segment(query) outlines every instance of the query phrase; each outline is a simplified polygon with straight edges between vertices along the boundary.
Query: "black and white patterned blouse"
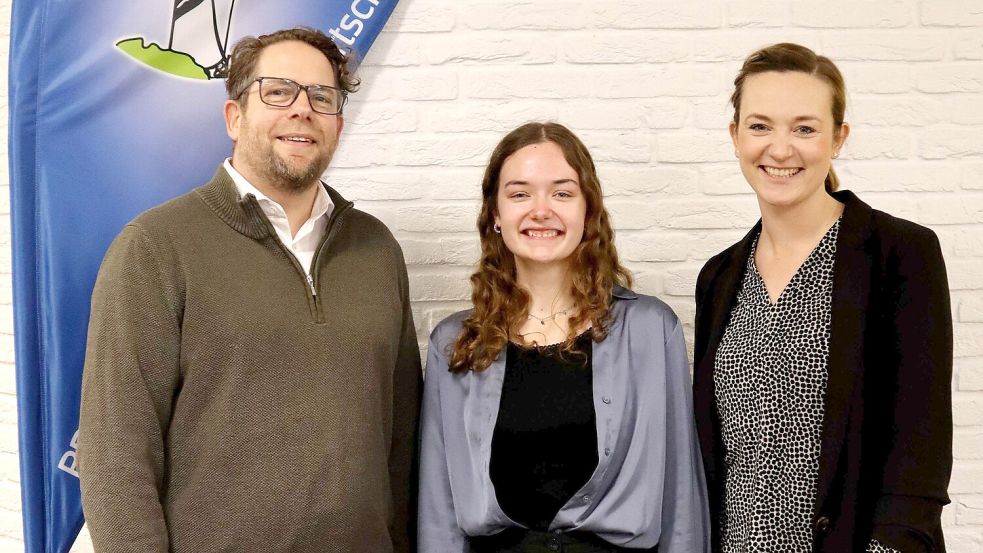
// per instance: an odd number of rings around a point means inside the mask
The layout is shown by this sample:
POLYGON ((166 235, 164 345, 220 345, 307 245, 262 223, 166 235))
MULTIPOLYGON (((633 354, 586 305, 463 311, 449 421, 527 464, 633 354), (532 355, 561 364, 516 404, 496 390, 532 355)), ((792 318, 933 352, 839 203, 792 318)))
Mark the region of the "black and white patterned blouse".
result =
MULTIPOLYGON (((833 274, 839 219, 827 232, 773 304, 754 262, 757 238, 747 262, 747 270, 716 355, 714 371, 715 397, 720 414, 725 453, 725 505, 720 522, 723 552, 798 552, 812 550, 812 512, 816 494, 825 393, 827 385, 833 274)), ((872 539, 867 550, 873 553, 898 553, 872 539)))

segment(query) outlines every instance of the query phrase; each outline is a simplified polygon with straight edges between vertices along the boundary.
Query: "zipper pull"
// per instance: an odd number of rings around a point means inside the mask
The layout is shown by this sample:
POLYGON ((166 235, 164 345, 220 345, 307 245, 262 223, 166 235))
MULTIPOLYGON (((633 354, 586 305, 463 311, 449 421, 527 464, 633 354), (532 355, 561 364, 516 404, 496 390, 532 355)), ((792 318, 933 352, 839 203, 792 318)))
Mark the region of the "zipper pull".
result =
POLYGON ((310 287, 312 294, 315 298, 317 294, 313 279, 311 275, 307 273, 306 278, 308 283, 310 287))

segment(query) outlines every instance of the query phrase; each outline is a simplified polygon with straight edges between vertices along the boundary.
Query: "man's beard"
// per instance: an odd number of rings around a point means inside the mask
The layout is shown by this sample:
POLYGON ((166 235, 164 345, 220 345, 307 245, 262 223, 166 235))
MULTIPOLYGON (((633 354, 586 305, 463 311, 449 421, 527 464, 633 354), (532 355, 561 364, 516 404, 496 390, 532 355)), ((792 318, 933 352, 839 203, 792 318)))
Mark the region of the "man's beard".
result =
POLYGON ((251 166, 256 174, 260 175, 266 184, 278 190, 290 193, 302 193, 317 183, 329 164, 337 144, 332 144, 329 149, 302 166, 293 166, 289 163, 274 150, 274 145, 271 141, 263 144, 247 125, 243 127, 245 140, 241 140, 237 147, 243 148, 247 163, 251 166))
POLYGON ((285 192, 298 193, 305 191, 318 182, 321 176, 327 168, 333 153, 333 148, 324 155, 319 156, 302 166, 294 167, 289 164, 270 147, 266 151, 262 157, 260 170, 271 186, 285 192))

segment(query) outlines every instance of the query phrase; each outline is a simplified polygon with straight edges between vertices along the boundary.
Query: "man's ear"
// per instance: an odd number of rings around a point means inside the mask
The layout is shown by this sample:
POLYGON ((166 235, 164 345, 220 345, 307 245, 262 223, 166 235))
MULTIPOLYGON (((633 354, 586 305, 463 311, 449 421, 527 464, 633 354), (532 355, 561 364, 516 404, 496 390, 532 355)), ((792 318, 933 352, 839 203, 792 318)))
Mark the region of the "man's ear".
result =
POLYGON ((237 101, 231 100, 226 100, 223 107, 223 112, 226 125, 227 134, 233 142, 237 142, 238 138, 242 114, 242 108, 237 101))

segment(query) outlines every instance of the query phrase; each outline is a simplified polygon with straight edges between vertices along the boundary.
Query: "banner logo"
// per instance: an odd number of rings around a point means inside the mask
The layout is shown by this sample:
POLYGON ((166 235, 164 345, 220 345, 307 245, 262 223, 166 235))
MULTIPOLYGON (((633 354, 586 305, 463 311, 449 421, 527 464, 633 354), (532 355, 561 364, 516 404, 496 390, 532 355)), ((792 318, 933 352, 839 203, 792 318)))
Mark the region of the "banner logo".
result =
POLYGON ((136 60, 167 74, 190 79, 206 80, 224 77, 229 59, 227 47, 235 0, 174 0, 171 16, 168 42, 166 49, 142 37, 127 38, 118 41, 115 46, 136 60))
POLYGON ((64 453, 59 462, 57 468, 79 479, 77 460, 78 446, 78 437, 79 433, 77 429, 69 443, 70 449, 64 453))
POLYGON ((328 34, 332 36, 340 48, 347 53, 353 46, 366 25, 376 12, 379 5, 379 0, 353 0, 347 13, 343 14, 338 26, 329 30, 328 34), (367 7, 359 5, 363 3, 367 4, 367 7))

